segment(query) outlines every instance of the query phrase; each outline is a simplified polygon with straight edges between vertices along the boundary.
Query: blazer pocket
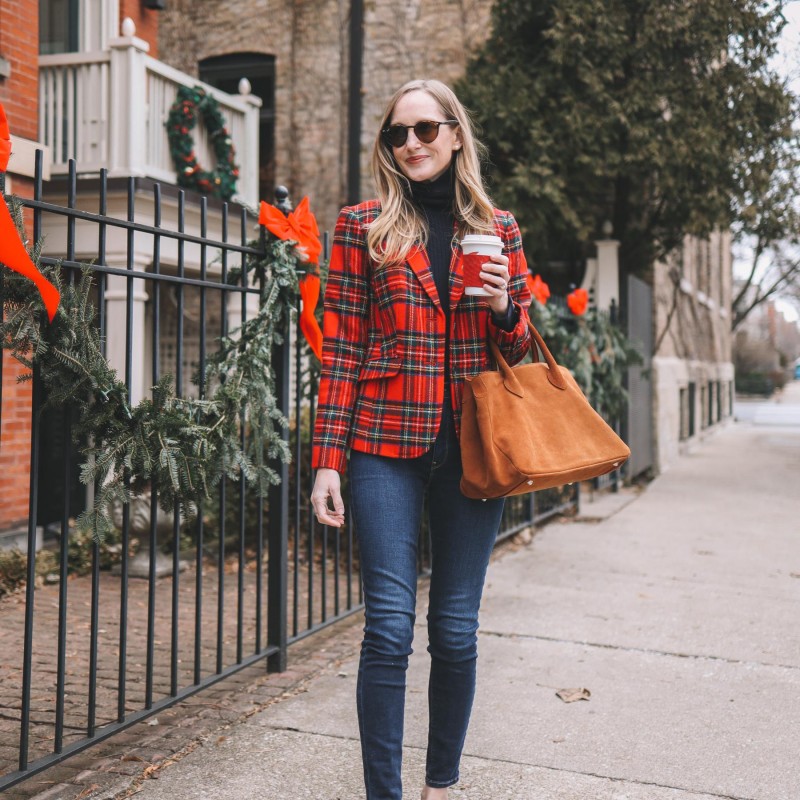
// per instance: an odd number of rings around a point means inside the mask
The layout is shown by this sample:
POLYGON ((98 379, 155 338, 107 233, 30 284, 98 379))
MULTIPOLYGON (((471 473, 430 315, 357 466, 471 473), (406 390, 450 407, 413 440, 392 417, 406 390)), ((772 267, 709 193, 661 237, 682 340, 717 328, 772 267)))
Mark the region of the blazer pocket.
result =
POLYGON ((399 373, 401 366, 401 360, 396 357, 381 357, 383 358, 372 359, 366 362, 362 367, 358 377, 359 382, 393 377, 399 373))

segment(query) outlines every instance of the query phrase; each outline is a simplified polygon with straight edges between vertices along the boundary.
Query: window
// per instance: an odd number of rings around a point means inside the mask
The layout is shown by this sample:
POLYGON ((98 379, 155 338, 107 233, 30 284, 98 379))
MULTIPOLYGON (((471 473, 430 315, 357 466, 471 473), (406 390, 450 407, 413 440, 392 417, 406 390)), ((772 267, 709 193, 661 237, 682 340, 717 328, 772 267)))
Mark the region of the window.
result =
POLYGON ((679 399, 680 407, 680 423, 679 440, 684 441, 689 439, 695 435, 695 400, 696 384, 691 381, 688 386, 680 389, 679 399))
POLYGON ((204 59, 199 64, 199 76, 201 80, 227 93, 234 95, 239 93, 239 83, 242 78, 247 78, 251 85, 252 94, 261 99, 259 134, 259 197, 268 200, 273 199, 275 183, 275 57, 257 53, 236 53, 204 59))
POLYGON ((715 419, 716 398, 715 395, 715 383, 712 381, 708 381, 707 398, 708 396, 708 426, 712 426, 716 420, 715 419))
POLYGON ((39 53, 45 55, 79 51, 79 0, 39 0, 39 53))
POLYGON ((708 417, 707 394, 707 387, 704 383, 700 388, 700 428, 703 429, 708 426, 708 417))

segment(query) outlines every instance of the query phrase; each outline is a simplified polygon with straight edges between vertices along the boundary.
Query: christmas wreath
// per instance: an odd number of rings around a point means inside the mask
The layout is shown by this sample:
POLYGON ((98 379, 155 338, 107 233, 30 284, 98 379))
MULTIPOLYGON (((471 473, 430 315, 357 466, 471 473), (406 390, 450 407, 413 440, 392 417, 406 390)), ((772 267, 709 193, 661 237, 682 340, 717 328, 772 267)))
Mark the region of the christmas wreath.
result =
POLYGON ((166 124, 171 155, 176 169, 178 185, 226 200, 230 200, 235 193, 239 170, 235 162, 235 153, 231 138, 216 99, 201 88, 181 86, 178 90, 176 101, 171 107, 166 124), (197 123, 198 117, 202 117, 216 158, 216 167, 212 172, 202 168, 198 161, 191 132, 197 123))

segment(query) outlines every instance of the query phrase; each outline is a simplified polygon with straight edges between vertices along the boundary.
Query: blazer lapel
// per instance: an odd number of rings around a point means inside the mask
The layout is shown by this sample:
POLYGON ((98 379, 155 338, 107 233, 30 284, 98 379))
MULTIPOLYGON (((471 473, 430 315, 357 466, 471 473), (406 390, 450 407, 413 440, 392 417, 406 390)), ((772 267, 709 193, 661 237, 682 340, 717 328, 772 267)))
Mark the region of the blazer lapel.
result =
POLYGON ((450 310, 453 311, 458 304, 464 292, 463 277, 463 266, 461 246, 459 242, 454 249, 450 267, 450 310))
POLYGON ((412 269, 425 290, 435 305, 441 306, 440 300, 430 267, 430 263, 425 249, 417 246, 415 246, 410 253, 407 260, 412 269))

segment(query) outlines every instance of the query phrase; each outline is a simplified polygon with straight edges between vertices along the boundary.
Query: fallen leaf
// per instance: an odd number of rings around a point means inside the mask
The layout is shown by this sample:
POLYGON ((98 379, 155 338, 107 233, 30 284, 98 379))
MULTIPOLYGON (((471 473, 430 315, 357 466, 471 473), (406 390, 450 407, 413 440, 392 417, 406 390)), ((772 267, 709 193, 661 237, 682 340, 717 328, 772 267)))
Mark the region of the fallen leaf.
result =
POLYGON ((130 755, 124 755, 121 760, 127 762, 144 762, 145 759, 137 755, 132 754, 130 755))
POLYGON ((567 688, 556 691, 556 696, 566 703, 570 703, 580 700, 589 700, 591 696, 591 692, 585 688, 567 688))

